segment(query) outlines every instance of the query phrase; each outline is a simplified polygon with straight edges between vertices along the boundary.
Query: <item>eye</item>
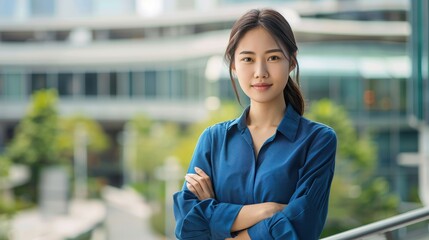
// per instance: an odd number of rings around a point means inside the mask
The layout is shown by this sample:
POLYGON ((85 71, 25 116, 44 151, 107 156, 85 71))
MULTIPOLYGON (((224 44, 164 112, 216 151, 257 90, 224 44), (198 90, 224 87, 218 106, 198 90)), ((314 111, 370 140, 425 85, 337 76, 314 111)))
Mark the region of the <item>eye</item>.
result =
POLYGON ((249 57, 245 57, 244 59, 243 57, 241 61, 246 62, 252 62, 252 59, 249 57))
POLYGON ((280 57, 275 55, 274 56, 270 56, 268 59, 268 61, 275 61, 280 59, 280 57))

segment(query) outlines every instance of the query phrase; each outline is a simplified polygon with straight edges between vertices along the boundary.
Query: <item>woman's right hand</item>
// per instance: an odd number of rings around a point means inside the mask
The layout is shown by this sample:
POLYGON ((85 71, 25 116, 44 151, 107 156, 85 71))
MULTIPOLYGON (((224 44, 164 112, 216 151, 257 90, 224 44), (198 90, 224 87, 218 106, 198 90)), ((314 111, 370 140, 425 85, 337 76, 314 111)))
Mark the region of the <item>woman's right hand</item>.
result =
POLYGON ((215 196, 211 180, 210 178, 204 171, 197 167, 195 167, 196 174, 187 174, 185 177, 186 181, 187 181, 186 185, 189 190, 197 196, 200 201, 210 198, 215 198, 215 196))

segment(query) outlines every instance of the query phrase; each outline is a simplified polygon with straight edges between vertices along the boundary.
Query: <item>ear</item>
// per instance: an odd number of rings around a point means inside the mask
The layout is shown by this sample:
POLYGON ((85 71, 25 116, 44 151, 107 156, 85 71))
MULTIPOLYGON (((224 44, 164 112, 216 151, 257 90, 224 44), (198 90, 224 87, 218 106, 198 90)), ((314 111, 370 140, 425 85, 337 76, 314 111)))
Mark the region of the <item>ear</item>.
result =
POLYGON ((290 57, 290 61, 289 72, 290 73, 295 69, 297 65, 295 60, 297 55, 296 51, 293 55, 294 55, 294 58, 290 57))
POLYGON ((231 64, 231 70, 234 75, 236 75, 236 69, 235 64, 233 61, 231 64))

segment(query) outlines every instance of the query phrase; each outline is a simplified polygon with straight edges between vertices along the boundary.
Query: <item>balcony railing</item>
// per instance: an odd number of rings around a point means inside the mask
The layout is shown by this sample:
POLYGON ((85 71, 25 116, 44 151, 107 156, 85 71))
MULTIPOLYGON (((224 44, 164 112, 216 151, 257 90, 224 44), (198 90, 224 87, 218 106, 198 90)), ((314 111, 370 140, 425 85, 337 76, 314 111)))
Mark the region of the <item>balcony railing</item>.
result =
POLYGON ((425 207, 419 209, 413 210, 399 215, 366 225, 343 232, 323 239, 321 240, 340 240, 359 239, 363 239, 364 237, 368 237, 372 235, 384 235, 384 239, 392 239, 391 235, 392 231, 396 230, 400 228, 405 227, 412 224, 422 222, 429 219, 429 207, 425 207))

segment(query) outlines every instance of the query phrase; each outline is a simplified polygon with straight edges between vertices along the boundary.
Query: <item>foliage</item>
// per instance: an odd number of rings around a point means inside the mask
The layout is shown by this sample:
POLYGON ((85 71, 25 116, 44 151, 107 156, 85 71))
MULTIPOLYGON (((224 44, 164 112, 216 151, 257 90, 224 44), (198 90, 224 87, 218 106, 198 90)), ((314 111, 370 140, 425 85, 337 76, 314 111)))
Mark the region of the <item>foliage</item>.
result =
POLYGON ((60 165, 70 166, 73 153, 74 136, 75 128, 80 125, 85 129, 87 134, 89 143, 88 148, 88 153, 99 153, 109 147, 109 140, 98 123, 88 118, 82 116, 78 116, 67 118, 60 118, 56 109, 58 96, 54 89, 47 89, 35 92, 32 97, 30 105, 26 114, 19 123, 15 131, 14 137, 11 142, 6 148, 5 155, 1 160, 0 167, 8 162, 2 160, 3 158, 8 159, 13 163, 21 163, 27 165, 31 171, 31 180, 26 184, 14 189, 15 193, 24 200, 33 203, 37 203, 38 199, 38 190, 39 176, 42 168, 51 165, 60 165))
POLYGON ((165 160, 172 154, 172 150, 177 143, 180 129, 178 125, 170 122, 156 122, 144 115, 138 115, 125 125, 125 132, 122 137, 125 166, 129 175, 126 184, 131 185, 134 189, 143 194, 150 204, 154 204, 164 206, 159 208, 154 208, 154 212, 151 218, 151 224, 154 230, 160 234, 164 234, 165 210, 165 188, 163 183, 157 174, 159 168, 163 165, 165 160))
POLYGON ((41 90, 33 94, 31 103, 24 117, 17 126, 14 137, 11 142, 6 148, 5 155, 12 163, 21 163, 29 166, 31 173, 31 178, 28 184, 23 186, 26 200, 34 203, 38 201, 38 195, 37 191, 38 187, 40 170, 43 165, 49 165, 62 163, 60 158, 57 139, 58 131, 58 115, 56 107, 57 99, 57 94, 55 90, 41 90))
POLYGON ((88 152, 93 153, 101 153, 110 147, 110 140, 103 130, 100 124, 93 120, 85 116, 81 115, 76 115, 66 118, 61 118, 59 123, 59 127, 58 144, 59 151, 62 157, 69 159, 73 157, 74 144, 75 138, 75 132, 78 127, 82 127, 86 134, 88 139, 88 152))
POLYGON ((27 113, 21 121, 18 126, 14 137, 6 152, 8 157, 14 162, 26 164, 32 166, 36 164, 54 164, 60 162, 58 145, 56 137, 58 133, 58 116, 56 107, 57 97, 56 91, 52 90, 43 90, 35 93, 32 97, 32 101, 27 113))
POLYGON ((180 140, 176 148, 174 149, 173 154, 175 156, 179 159, 180 163, 184 168, 188 167, 195 147, 197 143, 199 137, 204 130, 206 128, 214 124, 225 121, 237 118, 239 115, 241 110, 236 104, 232 103, 223 103, 221 108, 217 110, 210 112, 208 117, 203 121, 196 123, 192 125, 181 134, 180 140))
POLYGON ((164 235, 165 217, 165 183, 159 179, 159 168, 169 156, 173 156, 178 159, 181 165, 185 168, 188 166, 197 140, 199 136, 205 128, 213 124, 230 119, 235 118, 237 113, 236 108, 231 105, 227 105, 221 109, 211 112, 207 119, 201 122, 192 125, 186 128, 174 123, 166 122, 156 122, 144 115, 135 116, 125 127, 126 131, 123 141, 128 144, 124 147, 127 152, 125 155, 130 163, 128 167, 131 171, 130 182, 133 188, 140 192, 150 201, 155 202, 161 206, 154 214, 151 219, 151 223, 155 231, 164 235))
POLYGON ((128 158, 129 166, 131 173, 131 178, 132 182, 146 182, 155 181, 157 178, 156 173, 156 169, 162 165, 167 157, 171 155, 171 150, 178 140, 179 127, 175 124, 167 122, 156 122, 143 115, 140 115, 131 120, 127 126, 125 138, 129 138, 129 140, 124 139, 124 141, 129 141, 128 146, 125 147, 125 151, 129 151, 124 155, 128 158))
POLYGON ((9 170, 11 163, 9 159, 5 156, 4 155, 0 155, 0 182, 1 180, 1 179, 7 177, 9 172, 9 170))
POLYGON ((341 107, 328 100, 321 100, 312 104, 310 109, 306 116, 310 119, 323 123, 332 127, 336 132, 338 141, 336 161, 336 168, 331 190, 328 219, 323 235, 329 235, 395 215, 398 204, 398 199, 389 192, 389 184, 385 179, 375 176, 376 156, 376 150, 375 145, 371 140, 368 133, 363 134, 359 137, 354 127, 345 110, 341 107))

